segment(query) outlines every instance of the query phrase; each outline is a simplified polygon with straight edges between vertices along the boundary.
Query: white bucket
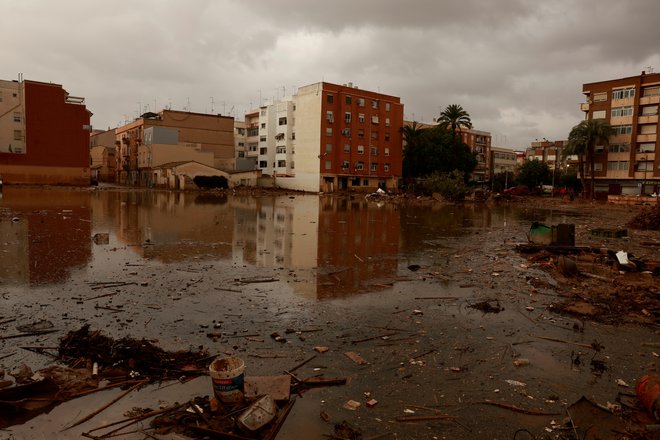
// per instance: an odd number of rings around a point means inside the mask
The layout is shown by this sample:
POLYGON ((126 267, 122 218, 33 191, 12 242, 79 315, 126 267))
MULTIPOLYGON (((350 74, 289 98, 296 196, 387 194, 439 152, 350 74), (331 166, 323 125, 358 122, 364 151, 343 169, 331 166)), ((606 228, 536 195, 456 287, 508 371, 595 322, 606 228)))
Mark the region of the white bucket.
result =
POLYGON ((245 365, 243 360, 237 357, 223 357, 215 360, 210 364, 209 369, 212 380, 215 397, 223 403, 237 403, 243 401, 244 371, 245 365))

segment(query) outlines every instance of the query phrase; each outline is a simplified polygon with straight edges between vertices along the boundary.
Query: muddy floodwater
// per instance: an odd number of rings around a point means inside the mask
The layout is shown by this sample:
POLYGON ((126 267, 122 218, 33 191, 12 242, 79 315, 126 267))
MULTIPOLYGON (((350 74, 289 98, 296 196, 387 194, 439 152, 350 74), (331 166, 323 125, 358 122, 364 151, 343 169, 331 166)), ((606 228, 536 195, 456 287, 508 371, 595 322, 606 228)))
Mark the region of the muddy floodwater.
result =
MULTIPOLYGON (((553 429, 566 418, 566 408, 584 396, 603 405, 614 401, 620 391, 634 392, 635 380, 656 368, 658 333, 655 325, 626 322, 613 324, 554 312, 554 305, 573 292, 586 297, 590 293, 564 283, 514 250, 534 222, 598 224, 597 215, 571 206, 533 207, 511 204, 450 206, 437 204, 398 203, 356 195, 326 196, 293 194, 243 195, 212 193, 181 193, 117 189, 3 188, 0 203, 0 333, 13 336, 21 325, 42 322, 52 323, 52 334, 0 340, 0 368, 9 373, 27 364, 34 372, 53 363, 53 357, 20 347, 55 346, 65 334, 86 324, 113 337, 146 338, 166 350, 196 349, 243 358, 248 375, 278 375, 315 355, 294 373, 299 377, 322 376, 348 378, 347 385, 310 390, 298 397, 277 439, 321 439, 333 433, 334 425, 345 421, 369 438, 424 439, 519 438, 570 438, 553 429), (437 411, 452 417, 411 422, 397 421, 399 417, 437 415, 437 411), (345 355, 354 352, 367 362, 361 365, 345 355), (361 404, 356 410, 345 407, 349 399, 361 404), (284 337, 283 343, 270 336, 275 332, 284 337), (319 354, 315 346, 329 349, 319 354)), ((164 383, 150 386, 128 396, 89 421, 65 431, 78 418, 112 400, 121 391, 111 390, 66 402, 44 414, 1 430, 0 438, 23 439, 80 438, 82 433, 119 419, 131 408, 153 408, 213 393, 209 376, 186 383, 164 383)), ((120 438, 151 438, 138 432, 120 438)), ((180 434, 159 435, 152 438, 182 438, 180 434)))

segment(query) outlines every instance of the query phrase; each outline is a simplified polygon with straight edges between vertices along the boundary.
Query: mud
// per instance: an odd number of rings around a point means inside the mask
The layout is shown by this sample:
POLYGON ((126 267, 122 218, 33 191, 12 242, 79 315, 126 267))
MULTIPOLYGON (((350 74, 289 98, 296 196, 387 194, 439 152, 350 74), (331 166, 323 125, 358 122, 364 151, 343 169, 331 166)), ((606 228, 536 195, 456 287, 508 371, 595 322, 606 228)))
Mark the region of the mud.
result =
MULTIPOLYGON (((643 209, 545 198, 516 199, 489 205, 457 207, 426 201, 366 201, 360 196, 341 198, 294 195, 232 196, 197 201, 187 195, 70 192, 56 188, 43 198, 21 192, 11 195, 6 187, 1 212, 3 264, 0 311, 2 335, 21 335, 16 327, 48 320, 56 332, 1 340, 0 361, 8 376, 26 364, 34 371, 52 365, 53 357, 20 347, 58 347, 64 335, 85 325, 114 339, 143 338, 163 350, 236 355, 246 362, 246 375, 277 375, 316 355, 294 373, 301 378, 322 376, 347 379, 346 385, 310 389, 299 395, 277 438, 288 439, 351 435, 363 438, 577 438, 568 424, 571 406, 587 396, 590 404, 615 409, 602 415, 616 426, 600 438, 624 438, 616 432, 635 432, 630 438, 655 438, 641 427, 653 421, 633 397, 630 406, 620 405, 643 375, 658 371, 658 278, 651 272, 623 271, 594 249, 623 250, 641 261, 659 261, 659 232, 633 229, 628 222, 643 209), (591 249, 573 254, 579 274, 568 277, 559 272, 558 255, 549 252, 521 253, 516 250, 533 222, 576 224, 576 245, 591 249), (616 238, 591 235, 592 228, 629 228, 627 237, 616 238), (110 232, 107 246, 94 244, 93 235, 110 232), (367 362, 358 364, 345 355, 353 351, 367 362), (347 410, 349 399, 361 405, 347 410), (284 335, 282 343, 269 336, 284 335)), ((113 389, 70 400, 47 413, 0 431, 5 438, 79 438, 82 433, 122 418, 129 410, 159 408, 213 393, 209 376, 183 382, 176 380, 151 385, 130 394, 89 421, 69 430, 64 429, 122 393, 113 389)), ((579 438, 594 438, 584 420, 578 428, 579 438)), ((149 438, 138 431, 123 438, 149 438)), ((156 438, 179 438, 160 434, 156 438)))

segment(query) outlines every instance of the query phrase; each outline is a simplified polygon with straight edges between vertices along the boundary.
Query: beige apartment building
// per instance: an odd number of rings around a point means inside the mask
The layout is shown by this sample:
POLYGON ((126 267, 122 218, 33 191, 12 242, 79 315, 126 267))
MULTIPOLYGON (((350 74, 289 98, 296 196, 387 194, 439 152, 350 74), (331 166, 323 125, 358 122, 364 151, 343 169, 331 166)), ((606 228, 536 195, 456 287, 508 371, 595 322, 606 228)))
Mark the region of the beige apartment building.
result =
POLYGON ((154 186, 155 180, 154 169, 164 164, 185 161, 192 161, 222 170, 234 170, 235 164, 234 117, 169 110, 163 110, 158 113, 148 112, 132 122, 116 129, 115 133, 117 152, 117 182, 122 184, 146 186, 154 186))
POLYGON ((585 115, 585 119, 604 119, 614 128, 615 134, 609 140, 609 146, 596 146, 594 176, 596 180, 596 191, 605 192, 612 195, 646 195, 658 192, 660 184, 660 156, 656 153, 659 149, 658 136, 659 121, 658 110, 660 103, 660 73, 647 73, 643 71, 641 75, 604 81, 583 84, 583 92, 587 101, 580 106, 585 115))

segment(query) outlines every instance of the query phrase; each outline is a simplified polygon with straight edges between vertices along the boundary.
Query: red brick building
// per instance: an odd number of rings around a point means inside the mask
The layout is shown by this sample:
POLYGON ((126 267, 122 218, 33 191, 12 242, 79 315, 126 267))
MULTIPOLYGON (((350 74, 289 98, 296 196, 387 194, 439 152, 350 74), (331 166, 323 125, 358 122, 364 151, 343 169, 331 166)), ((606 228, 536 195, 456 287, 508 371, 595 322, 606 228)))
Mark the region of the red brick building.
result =
POLYGON ((14 184, 53 184, 86 186, 90 184, 89 146, 90 114, 84 103, 84 98, 70 96, 60 85, 26 80, 0 82, 0 172, 5 183, 14 184))

